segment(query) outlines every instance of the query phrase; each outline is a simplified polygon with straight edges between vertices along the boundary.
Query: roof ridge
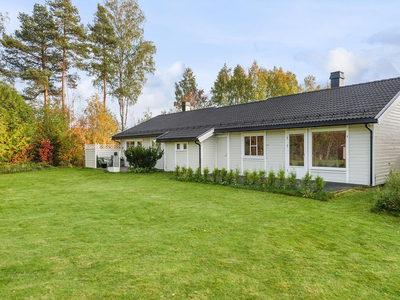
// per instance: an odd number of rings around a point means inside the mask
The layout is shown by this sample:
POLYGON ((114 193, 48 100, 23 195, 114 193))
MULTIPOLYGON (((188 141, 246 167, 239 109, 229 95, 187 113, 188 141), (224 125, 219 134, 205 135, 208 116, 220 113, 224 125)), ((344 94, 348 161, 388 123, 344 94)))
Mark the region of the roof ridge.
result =
MULTIPOLYGON (((373 81, 358 83, 332 88, 328 88, 317 90, 302 92, 291 94, 272 97, 267 98, 263 100, 257 100, 245 103, 240 103, 231 105, 223 106, 217 107, 219 106, 215 106, 204 108, 188 111, 189 112, 202 111, 202 110, 214 108, 215 109, 224 109, 237 106, 248 105, 264 102, 273 99, 283 98, 292 96, 297 95, 302 95, 321 92, 332 90, 346 89, 352 87, 362 85, 366 85, 384 81, 399 80, 400 78, 400 77, 395 77, 391 78, 383 79, 373 81)), ((174 112, 176 113, 166 114, 169 115, 180 113, 183 113, 181 112, 174 112)))

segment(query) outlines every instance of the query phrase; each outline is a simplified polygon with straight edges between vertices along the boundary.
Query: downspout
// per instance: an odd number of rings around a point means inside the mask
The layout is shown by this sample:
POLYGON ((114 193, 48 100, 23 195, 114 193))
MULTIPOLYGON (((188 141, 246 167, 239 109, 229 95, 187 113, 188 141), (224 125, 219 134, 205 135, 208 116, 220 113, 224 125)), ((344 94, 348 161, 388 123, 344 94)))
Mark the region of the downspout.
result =
POLYGON ((196 143, 199 147, 199 166, 201 170, 201 143, 199 141, 195 141, 195 145, 196 143))
POLYGON ((374 185, 373 184, 373 132, 368 126, 368 124, 365 124, 365 126, 370 132, 370 186, 374 185))

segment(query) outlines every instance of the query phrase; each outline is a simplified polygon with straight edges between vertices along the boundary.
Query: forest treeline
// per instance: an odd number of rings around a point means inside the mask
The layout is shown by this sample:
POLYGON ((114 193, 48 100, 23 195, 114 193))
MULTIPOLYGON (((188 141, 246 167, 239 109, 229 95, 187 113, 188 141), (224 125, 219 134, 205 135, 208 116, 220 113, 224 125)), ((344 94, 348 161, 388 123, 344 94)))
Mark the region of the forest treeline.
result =
MULTIPOLYGON (((83 165, 85 143, 111 143, 110 137, 119 131, 126 129, 129 108, 136 103, 147 80, 146 76, 155 72, 154 56, 157 50, 154 43, 145 39, 144 30, 145 15, 137 0, 105 0, 102 4, 98 4, 91 23, 84 26, 77 8, 69 0, 53 0, 33 6, 31 13, 18 13, 19 28, 12 33, 6 33, 7 13, 0 13, 0 56, 0 164, 34 161, 60 165, 83 165), (67 98, 67 90, 75 90, 80 80, 78 72, 84 72, 92 78, 93 85, 101 91, 87 99, 87 107, 81 112, 76 113, 67 98), (119 106, 119 119, 107 108, 108 98, 116 100, 119 106)), ((259 66, 255 60, 248 70, 239 65, 231 69, 225 64, 219 72, 209 94, 199 87, 192 69, 186 68, 180 81, 175 83, 175 102, 169 112, 181 111, 182 101, 189 102, 192 110, 212 106, 223 106, 262 100, 271 97, 319 89, 314 76, 307 76, 303 83, 299 83, 294 73, 275 67, 269 70, 259 66)), ((154 116, 148 107, 139 122, 143 122, 154 116)))

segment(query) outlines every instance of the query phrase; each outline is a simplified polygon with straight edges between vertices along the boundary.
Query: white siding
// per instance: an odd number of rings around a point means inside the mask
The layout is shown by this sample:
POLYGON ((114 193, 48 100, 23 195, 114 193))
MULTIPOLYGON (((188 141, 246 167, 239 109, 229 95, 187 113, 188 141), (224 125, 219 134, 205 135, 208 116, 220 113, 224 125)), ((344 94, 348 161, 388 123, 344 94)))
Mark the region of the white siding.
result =
POLYGON ((95 149, 86 149, 85 152, 85 167, 92 168, 96 168, 96 160, 95 149))
POLYGON ((118 149, 98 149, 97 156, 100 157, 107 158, 111 158, 111 156, 113 156, 115 152, 117 152, 119 156, 123 155, 123 151, 122 151, 118 149))
POLYGON ((191 167, 194 171, 198 168, 199 164, 199 147, 196 143, 192 142, 189 142, 188 145, 189 153, 188 151, 189 159, 189 167, 191 167))
POLYGON ((155 139, 151 138, 143 138, 143 147, 148 147, 152 146, 152 140, 156 139, 154 138, 155 139))
POLYGON ((265 166, 264 163, 264 159, 263 157, 259 158, 245 158, 247 157, 243 158, 243 171, 247 171, 251 172, 255 171, 264 170, 265 166))
POLYGON ((400 102, 396 101, 387 113, 382 116, 380 123, 374 125, 374 170, 375 184, 380 184, 384 183, 386 175, 387 175, 392 167, 400 171, 400 102))
POLYGON ((217 157, 216 150, 216 145, 217 141, 215 136, 212 136, 203 142, 202 145, 203 149, 202 150, 202 167, 203 169, 207 167, 211 170, 213 170, 216 166, 216 155, 217 157))
POLYGON ((183 151, 176 151, 175 149, 176 162, 176 166, 183 167, 188 167, 187 164, 187 150, 183 151))
POLYGON ((241 134, 239 133, 230 133, 229 138, 229 166, 231 170, 239 169, 242 173, 242 170, 240 170, 241 166, 241 134))
POLYGON ((370 132, 366 129, 364 125, 353 125, 349 127, 349 156, 348 160, 349 166, 349 183, 358 184, 369 185, 370 171, 370 132))
POLYGON ((285 168, 285 130, 274 130, 272 131, 267 131, 266 163, 266 170, 267 172, 272 169, 274 172, 278 172, 280 168, 285 168))
POLYGON ((175 167, 175 143, 165 143, 164 158, 165 156, 165 166, 164 166, 166 171, 174 171, 175 167))
POLYGON ((330 182, 346 183, 346 171, 338 171, 332 170, 334 171, 328 170, 319 170, 311 169, 310 172, 314 179, 317 175, 321 176, 325 181, 330 182))

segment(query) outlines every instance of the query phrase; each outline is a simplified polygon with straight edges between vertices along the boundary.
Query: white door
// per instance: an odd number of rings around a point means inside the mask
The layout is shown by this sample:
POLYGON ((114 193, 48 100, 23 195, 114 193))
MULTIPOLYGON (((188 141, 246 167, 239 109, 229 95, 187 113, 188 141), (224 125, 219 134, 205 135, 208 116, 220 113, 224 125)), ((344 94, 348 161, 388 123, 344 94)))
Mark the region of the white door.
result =
POLYGON ((223 168, 227 169, 227 137, 217 137, 217 166, 220 171, 223 168))
POLYGON ((297 173, 297 178, 300 179, 306 174, 307 170, 307 145, 306 138, 307 140, 306 130, 300 131, 291 131, 287 133, 286 138, 286 170, 287 174, 293 170, 297 173))

